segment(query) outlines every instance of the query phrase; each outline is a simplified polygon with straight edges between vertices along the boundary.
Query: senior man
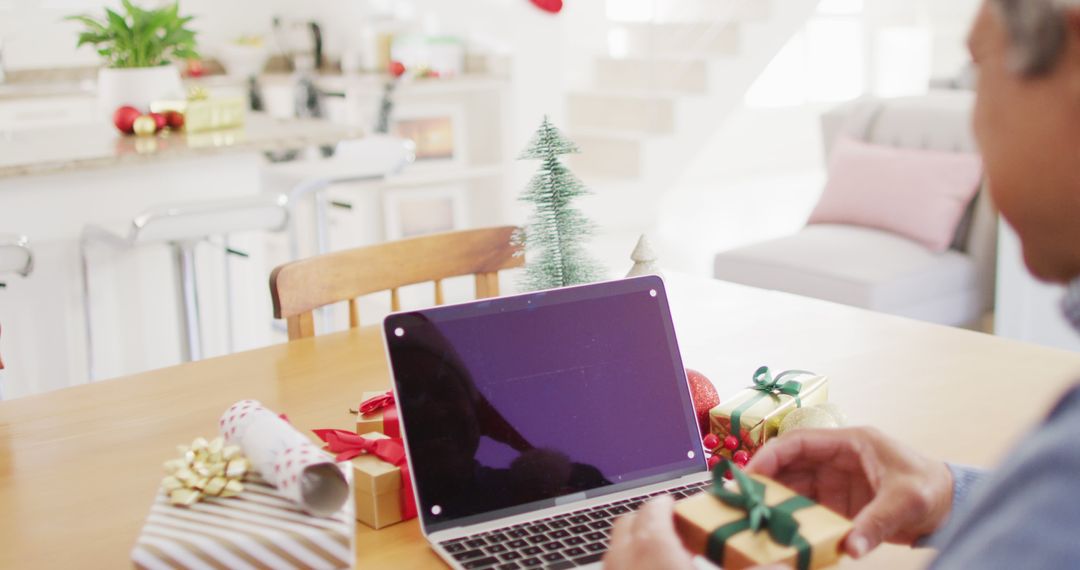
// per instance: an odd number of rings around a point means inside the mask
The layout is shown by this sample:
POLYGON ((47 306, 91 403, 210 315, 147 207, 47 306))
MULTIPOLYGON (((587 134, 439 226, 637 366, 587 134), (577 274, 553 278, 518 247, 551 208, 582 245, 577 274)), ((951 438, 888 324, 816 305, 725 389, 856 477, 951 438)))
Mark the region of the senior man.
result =
MULTIPOLYGON (((1020 448, 1009 454, 1010 462, 993 472, 980 472, 927 458, 872 429, 810 430, 793 433, 764 446, 747 469, 776 479, 853 520, 854 528, 844 542, 846 552, 857 559, 884 542, 936 547, 939 554, 930 567, 945 569, 998 568, 1080 568, 1080 389, 1073 388, 1020 448)), ((970 35, 969 48, 978 73, 974 123, 994 202, 1021 238, 1026 266, 1039 279, 1070 285, 1063 304, 1066 317, 1080 330, 1080 0, 985 0, 970 35)), ((690 568, 692 560, 674 532, 669 499, 645 505, 639 512, 618 521, 605 563, 608 568, 690 568)))

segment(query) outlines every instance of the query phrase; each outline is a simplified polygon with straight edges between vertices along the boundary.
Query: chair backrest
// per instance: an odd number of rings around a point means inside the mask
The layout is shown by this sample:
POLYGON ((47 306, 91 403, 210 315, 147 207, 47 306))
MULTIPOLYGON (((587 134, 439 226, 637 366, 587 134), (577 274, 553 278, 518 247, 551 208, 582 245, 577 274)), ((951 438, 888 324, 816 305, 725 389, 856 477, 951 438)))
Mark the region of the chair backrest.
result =
MULTIPOLYGON (((897 147, 974 153, 978 151, 972 128, 972 116, 974 105, 974 92, 961 90, 933 91, 926 95, 886 99, 867 97, 841 106, 821 116, 825 152, 827 159, 836 139, 842 134, 871 143, 897 147)), ((980 192, 957 230, 953 243, 953 249, 966 253, 975 261, 981 279, 990 285, 984 288, 992 297, 997 247, 997 212, 985 187, 980 192)))
POLYGON ((286 318, 290 340, 315 336, 313 310, 335 303, 348 302, 350 328, 359 327, 359 317, 356 300, 359 296, 390 290, 392 310, 400 310, 398 288, 418 283, 435 282, 435 305, 443 304, 442 279, 475 274, 476 298, 494 297, 499 294, 498 271, 522 266, 524 262, 521 247, 514 243, 513 236, 517 228, 505 226, 430 235, 325 254, 284 264, 274 269, 270 277, 270 286, 275 318, 286 318))

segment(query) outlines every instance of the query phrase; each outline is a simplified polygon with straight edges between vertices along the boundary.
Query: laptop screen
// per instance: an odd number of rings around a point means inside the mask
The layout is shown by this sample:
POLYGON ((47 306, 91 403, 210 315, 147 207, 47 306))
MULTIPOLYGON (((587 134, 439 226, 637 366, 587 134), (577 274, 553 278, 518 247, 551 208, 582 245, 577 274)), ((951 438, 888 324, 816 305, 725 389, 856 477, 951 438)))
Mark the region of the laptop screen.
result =
POLYGON ((645 277, 390 315, 383 324, 421 517, 428 531, 476 523, 703 471, 706 465, 662 281, 656 277, 645 277))

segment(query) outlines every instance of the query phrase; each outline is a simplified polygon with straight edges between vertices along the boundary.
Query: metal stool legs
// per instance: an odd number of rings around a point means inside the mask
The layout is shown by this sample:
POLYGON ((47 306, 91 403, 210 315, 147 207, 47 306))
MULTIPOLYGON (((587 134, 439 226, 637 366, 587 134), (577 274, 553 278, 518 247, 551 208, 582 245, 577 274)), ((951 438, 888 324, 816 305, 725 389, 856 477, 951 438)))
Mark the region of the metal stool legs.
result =
POLYGON ((178 315, 180 323, 181 341, 181 358, 184 363, 202 359, 203 350, 198 298, 195 258, 195 242, 179 242, 170 244, 173 250, 176 284, 178 315))

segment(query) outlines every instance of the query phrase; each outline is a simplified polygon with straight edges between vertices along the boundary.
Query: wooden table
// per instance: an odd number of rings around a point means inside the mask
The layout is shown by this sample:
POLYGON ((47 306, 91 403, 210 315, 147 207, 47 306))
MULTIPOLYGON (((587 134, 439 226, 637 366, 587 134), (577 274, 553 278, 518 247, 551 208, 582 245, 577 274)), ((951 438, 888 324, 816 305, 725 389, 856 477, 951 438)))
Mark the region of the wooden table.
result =
MULTIPOLYGON (((212 435, 220 413, 233 401, 251 397, 287 414, 299 429, 352 426, 347 408, 356 404, 362 391, 388 387, 388 373, 377 329, 365 328, 1 403, 0 406, 0 567, 123 567, 159 484, 161 463, 172 455, 174 446, 198 435, 212 435)), ((991 465, 1039 418, 1062 391, 1080 376, 1080 355, 1022 344, 976 333, 875 314, 828 303, 722 283, 675 276, 669 279, 670 296, 686 364, 713 378, 723 396, 749 383, 751 372, 761 364, 812 369, 831 376, 831 398, 847 412, 853 423, 874 425, 931 455, 977 465, 991 465)), ((360 525, 357 534, 358 567, 437 568, 442 565, 424 544, 415 520, 376 532, 360 525)), ((888 546, 858 567, 918 567, 927 554, 888 546)))

